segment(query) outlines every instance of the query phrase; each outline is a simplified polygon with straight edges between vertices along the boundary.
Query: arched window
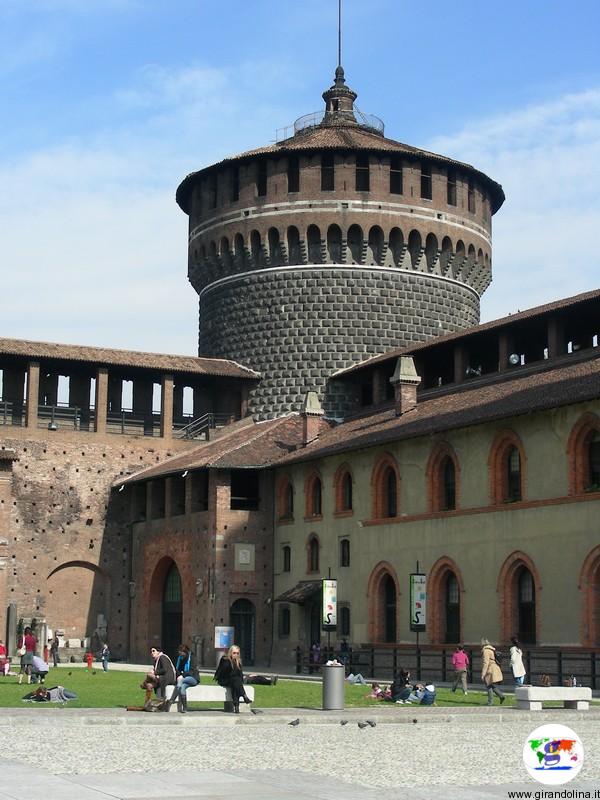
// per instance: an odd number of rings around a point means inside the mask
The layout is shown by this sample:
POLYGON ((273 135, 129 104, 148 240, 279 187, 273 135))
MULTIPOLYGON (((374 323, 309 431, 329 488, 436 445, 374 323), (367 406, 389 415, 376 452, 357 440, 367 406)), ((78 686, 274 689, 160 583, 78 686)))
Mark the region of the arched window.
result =
POLYGON ((412 230, 409 235, 408 244, 408 248, 410 255, 412 268, 415 270, 421 257, 422 243, 421 234, 416 230, 412 230))
POLYGON ((359 225, 352 225, 348 230, 347 238, 348 246, 350 250, 351 258, 353 263, 358 264, 362 264, 363 235, 362 230, 359 225))
POLYGON ((342 496, 341 498, 342 504, 341 511, 350 511, 353 507, 353 486, 352 475, 348 472, 346 472, 342 480, 342 496))
POLYGON ((383 231, 379 226, 374 226, 369 230, 368 246, 371 264, 372 263, 376 265, 381 265, 384 240, 383 231))
POLYGON ((460 630, 460 596, 458 580, 453 572, 448 571, 446 575, 445 584, 445 643, 458 643, 461 641, 460 630))
POLYGON ((238 233, 235 235, 234 242, 235 258, 242 264, 244 264, 246 259, 245 248, 244 240, 242 235, 238 233))
POLYGON ((516 502, 522 500, 521 473, 521 462, 519 450, 512 445, 507 451, 505 464, 507 485, 506 502, 516 502))
POLYGON ((580 494, 585 492, 600 491, 600 417, 592 413, 585 413, 577 422, 571 431, 567 447, 567 452, 569 468, 569 490, 571 494, 580 494))
POLYGON ((394 265, 398 267, 401 265, 404 252, 404 241, 402 232, 400 228, 395 227, 390 231, 389 241, 389 245, 392 255, 394 265))
POLYGON ((398 514, 399 479, 395 460, 390 456, 384 456, 374 468, 372 480, 373 513, 374 519, 396 518, 398 514))
POLYGON ((287 231, 288 260, 290 265, 296 265, 301 263, 301 256, 300 237, 298 228, 294 226, 290 226, 287 231))
POLYGON ((282 547, 282 572, 291 572, 291 548, 288 544, 282 547))
POLYGON ((356 159, 356 191, 370 191, 369 154, 357 154, 356 159))
POLYGON ((329 225, 327 233, 327 244, 328 256, 331 263, 342 263, 342 232, 338 225, 329 225))
POLYGON ((335 503, 335 514, 346 514, 353 510, 353 481, 352 474, 348 465, 343 463, 337 470, 335 474, 333 483, 335 503))
POLYGON ((279 482, 277 496, 278 504, 278 518, 280 521, 291 520, 293 519, 294 509, 294 492, 292 482, 286 477, 279 482))
POLYGON ((282 256, 280 244, 280 236, 277 228, 271 227, 268 232, 269 250, 270 262, 271 266, 279 266, 282 262, 282 256))
POLYGON ((312 473, 307 480, 305 486, 306 510, 306 518, 322 517, 322 484, 320 476, 316 473, 312 473))
POLYGON ((536 639, 536 617, 535 586, 532 574, 524 565, 517 573, 516 587, 517 593, 518 625, 518 629, 517 638, 524 643, 535 643, 536 639))
POLYGON ((350 567, 350 540, 347 538, 341 538, 339 545, 339 563, 340 567, 350 567))
POLYGON ((492 446, 489 461, 492 496, 495 503, 509 503, 522 501, 524 497, 524 488, 525 482, 524 477, 525 457, 523 447, 518 436, 513 431, 504 431, 497 435, 492 446))
POLYGON ((321 191, 333 191, 335 188, 335 177, 334 154, 323 154, 321 158, 321 191))
POLYGON ((384 613, 384 641, 390 643, 396 642, 396 617, 397 613, 396 606, 396 588, 395 583, 391 575, 386 575, 382 582, 383 603, 384 613))
POLYGON ((454 510, 456 507, 456 471, 454 461, 450 456, 446 456, 443 461, 441 466, 442 480, 442 510, 454 510))
POLYGON ((426 239, 426 246, 425 250, 427 266, 430 271, 433 267, 438 255, 438 242, 437 238, 434 234, 430 233, 426 239))
POLYGON ((308 257, 309 263, 318 264, 322 263, 321 242, 321 236, 319 228, 315 225, 310 225, 307 230, 308 248, 308 257))
POLYGON ((500 641, 507 641, 510 637, 515 636, 523 642, 534 644, 537 638, 537 627, 538 623, 536 609, 538 597, 541 590, 540 578, 534 562, 524 551, 514 551, 505 560, 500 570, 497 585, 497 590, 500 602, 501 620, 500 641))
POLYGON ((440 257, 440 261, 442 273, 445 274, 452 251, 452 240, 447 236, 442 239, 442 251, 440 257))
POLYGON ((307 571, 313 573, 319 571, 319 554, 320 548, 318 539, 315 535, 311 535, 308 542, 308 560, 307 571))
POLYGON ((250 236, 251 253, 254 265, 257 267, 262 265, 263 260, 262 255, 262 246, 261 237, 259 231, 253 230, 250 236))
POLYGON ((595 430, 591 435, 587 443, 588 454, 588 482, 587 491, 600 491, 600 432, 595 430))
POLYGON ((392 518, 397 516, 397 480, 395 471, 391 467, 386 470, 384 482, 385 499, 383 509, 384 507, 384 516, 392 518))
POLYGON ((295 193, 299 192, 300 184, 300 179, 299 160, 297 156, 293 155, 288 158, 287 180, 288 184, 288 193, 295 193))

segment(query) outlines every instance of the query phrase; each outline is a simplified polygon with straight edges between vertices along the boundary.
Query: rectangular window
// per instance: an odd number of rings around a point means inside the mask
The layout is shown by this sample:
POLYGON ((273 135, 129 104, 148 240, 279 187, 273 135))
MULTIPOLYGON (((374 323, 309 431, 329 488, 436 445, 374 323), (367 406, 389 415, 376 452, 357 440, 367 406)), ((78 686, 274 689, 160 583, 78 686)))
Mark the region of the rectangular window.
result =
POLYGON ((295 193, 299 192, 299 183, 300 179, 299 166, 299 160, 297 156, 289 156, 287 176, 288 182, 288 193, 295 193))
POLYGON ((427 164, 421 164, 421 198, 432 200, 432 175, 431 166, 427 164))
POLYGON ((472 181, 469 181, 468 186, 468 211, 471 213, 475 213, 476 209, 475 202, 475 190, 472 181))
POLYGON ((291 614, 290 613, 290 609, 286 607, 280 607, 279 612, 279 617, 278 632, 279 638, 284 638, 289 637, 291 628, 290 621, 291 614))
POLYGON ((234 202, 239 200, 240 177, 239 176, 239 167, 234 167, 232 171, 231 194, 231 201, 234 202))
POLYGON ((233 469, 230 474, 231 476, 231 487, 230 510, 258 510, 260 501, 259 490, 259 474, 258 470, 248 469, 233 469))
POLYGON ((359 154, 356 158, 356 191, 370 191, 370 183, 369 160, 368 154, 359 154))
POLYGON ((335 187, 335 179, 334 158, 334 154, 324 154, 321 159, 321 191, 333 191, 335 187))
POLYGON ((390 194, 403 194, 403 180, 402 163, 400 157, 392 157, 390 163, 390 194))
POLYGON ((350 608, 347 606, 343 606, 339 609, 340 629, 340 634, 343 636, 350 636, 350 608))
POLYGON ((259 197, 267 195, 267 161, 260 161, 258 164, 257 180, 256 184, 257 188, 257 194, 259 197))
POLYGON ((457 206, 457 193, 456 174, 454 170, 448 170, 447 179, 447 201, 448 205, 457 206))

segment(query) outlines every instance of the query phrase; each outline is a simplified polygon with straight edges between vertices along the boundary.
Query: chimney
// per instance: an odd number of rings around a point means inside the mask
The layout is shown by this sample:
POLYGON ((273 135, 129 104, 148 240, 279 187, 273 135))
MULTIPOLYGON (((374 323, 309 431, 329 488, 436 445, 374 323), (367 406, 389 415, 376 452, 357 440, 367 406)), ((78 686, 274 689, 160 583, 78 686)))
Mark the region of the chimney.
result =
POLYGON ((395 392, 395 408, 396 416, 400 416, 416 407, 417 403, 417 389, 422 380, 417 374, 413 358, 412 356, 402 356, 397 359, 394 375, 390 379, 390 383, 394 386, 395 392))
POLYGON ((318 437, 320 429, 321 419, 324 413, 318 397, 317 393, 313 391, 306 392, 302 413, 303 419, 303 439, 302 444, 305 445, 318 437))

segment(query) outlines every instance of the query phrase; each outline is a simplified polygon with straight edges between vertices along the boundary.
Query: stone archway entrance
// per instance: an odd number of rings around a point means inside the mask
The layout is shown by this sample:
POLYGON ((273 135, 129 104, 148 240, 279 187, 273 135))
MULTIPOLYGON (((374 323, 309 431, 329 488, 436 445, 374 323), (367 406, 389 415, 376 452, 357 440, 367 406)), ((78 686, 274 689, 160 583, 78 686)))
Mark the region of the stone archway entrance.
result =
POLYGON ((242 660, 245 665, 250 665, 254 664, 255 656, 255 608, 252 602, 246 599, 238 599, 232 605, 230 611, 230 624, 235 630, 235 642, 240 647, 242 660))

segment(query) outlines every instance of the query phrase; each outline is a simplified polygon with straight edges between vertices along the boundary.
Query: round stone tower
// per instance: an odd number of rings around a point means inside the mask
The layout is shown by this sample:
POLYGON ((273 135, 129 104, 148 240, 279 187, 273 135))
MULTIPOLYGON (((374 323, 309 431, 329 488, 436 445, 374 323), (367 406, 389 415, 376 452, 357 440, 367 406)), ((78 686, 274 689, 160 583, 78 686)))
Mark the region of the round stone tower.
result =
POLYGON ((335 414, 335 399, 326 395, 326 382, 330 373, 375 354, 479 323, 480 296, 491 282, 491 218, 505 200, 501 186, 469 165, 386 138, 382 120, 360 113, 355 105, 357 94, 346 85, 343 67, 337 67, 333 86, 323 93, 325 110, 299 118, 278 143, 236 155, 187 176, 177 189, 177 203, 189 216, 188 276, 200 297, 199 355, 233 359, 261 372, 263 377, 251 400, 251 409, 263 419, 301 408, 306 391, 317 390, 328 413, 335 414))

